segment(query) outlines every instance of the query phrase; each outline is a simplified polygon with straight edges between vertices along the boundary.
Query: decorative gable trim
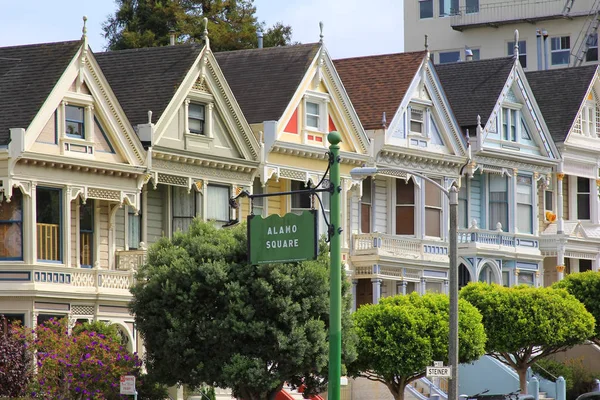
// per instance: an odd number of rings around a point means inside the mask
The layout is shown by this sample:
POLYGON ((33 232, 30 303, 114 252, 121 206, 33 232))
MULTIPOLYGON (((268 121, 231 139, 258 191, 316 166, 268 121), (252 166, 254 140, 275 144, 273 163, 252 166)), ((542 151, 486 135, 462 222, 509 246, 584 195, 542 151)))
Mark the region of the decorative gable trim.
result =
MULTIPOLYGON (((598 69, 595 74, 586 91, 585 96, 581 100, 578 110, 570 126, 565 142, 568 141, 572 133, 581 133, 581 121, 580 117, 588 96, 593 92, 597 102, 596 107, 598 113, 598 109, 599 105, 598 102, 600 99, 597 95, 597 93, 594 86, 598 79, 598 69), (580 132, 575 132, 578 128, 580 132)), ((598 131, 597 134, 600 135, 600 126, 598 131)))

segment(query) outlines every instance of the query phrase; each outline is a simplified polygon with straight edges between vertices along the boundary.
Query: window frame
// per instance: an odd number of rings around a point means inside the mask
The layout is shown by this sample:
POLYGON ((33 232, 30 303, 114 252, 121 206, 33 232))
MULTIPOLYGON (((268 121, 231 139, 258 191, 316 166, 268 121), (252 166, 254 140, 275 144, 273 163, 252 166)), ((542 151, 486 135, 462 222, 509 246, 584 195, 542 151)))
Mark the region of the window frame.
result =
POLYGON ((591 202, 592 198, 591 194, 592 190, 591 186, 592 184, 589 178, 581 177, 578 176, 575 183, 576 187, 576 195, 577 217, 578 220, 591 220, 591 202), (587 201, 588 205, 587 210, 587 218, 582 217, 580 205, 580 198, 585 198, 583 197, 587 197, 587 201), (587 192, 580 191, 580 181, 586 180, 588 184, 587 192))
POLYGON ((64 133, 66 137, 71 138, 85 139, 86 135, 86 129, 85 125, 86 117, 86 107, 74 104, 64 104, 64 128, 65 132, 64 133), (82 118, 81 120, 77 120, 68 118, 68 108, 72 108, 81 110, 82 118), (68 133, 69 122, 79 125, 81 129, 81 133, 79 134, 68 133))
POLYGON ((570 65, 570 54, 571 50, 570 35, 564 36, 555 36, 550 38, 550 51, 551 65, 555 66, 556 65, 570 65), (555 62, 555 58, 554 55, 565 53, 566 51, 567 57, 566 62, 555 62), (563 40, 568 40, 568 47, 563 47, 563 40), (556 49, 553 48, 555 43, 558 43, 560 47, 556 49))
MULTIPOLYGON (((4 257, 0 256, 0 261, 8 261, 23 260, 23 252, 24 248, 23 243, 23 205, 24 207, 23 196, 22 191, 18 189, 13 191, 11 202, 7 203, 4 197, 0 191, 0 205, 7 204, 12 207, 18 202, 20 210, 20 220, 14 219, 0 220, 0 227, 6 225, 8 226, 7 230, 12 226, 16 225, 20 227, 19 232, 20 242, 19 249, 20 255, 15 257, 11 256, 4 257)), ((10 238, 13 236, 6 235, 5 240, 10 238)), ((2 230, 4 234, 6 231, 2 230)))
POLYGON ((414 236, 416 235, 415 225, 416 209, 417 203, 416 198, 417 190, 415 183, 413 179, 404 180, 404 179, 397 178, 395 181, 395 199, 394 203, 395 219, 394 224, 395 222, 394 233, 395 235, 414 236), (412 212, 413 220, 411 225, 412 229, 405 232, 399 232, 398 215, 398 207, 407 208, 412 208, 412 212), (398 196, 399 187, 409 187, 410 185, 412 188, 412 203, 399 203, 398 196))
POLYGON ((534 198, 535 194, 533 177, 530 175, 521 174, 517 174, 516 178, 517 180, 517 192, 515 197, 516 209, 516 217, 515 225, 517 229, 517 233, 532 234, 534 233, 534 227, 535 223, 534 219, 534 198), (519 224, 521 220, 519 216, 519 206, 524 206, 529 208, 529 217, 530 221, 529 226, 526 230, 521 230, 519 224), (530 202, 526 203, 519 201, 519 187, 523 188, 527 188, 529 191, 530 202), (529 185, 520 184, 519 179, 525 180, 529 180, 529 185))
POLYGON ((372 220, 373 190, 373 182, 372 177, 367 177, 362 183, 362 195, 360 201, 360 214, 359 229, 360 233, 371 233, 372 227, 372 220), (366 217, 368 220, 368 227, 363 227, 363 221, 365 221, 365 215, 363 214, 367 214, 366 217), (368 188, 368 201, 365 201, 365 189, 368 188), (366 209, 368 211, 365 213, 366 209))
POLYGON ((439 4, 439 12, 438 17, 443 18, 453 16, 458 14, 459 12, 459 0, 438 0, 439 4), (446 3, 448 3, 449 7, 446 7, 446 3), (448 12, 445 12, 447 8, 448 12))
POLYGON ((598 57, 598 35, 599 34, 595 33, 594 34, 590 34, 586 40, 587 40, 588 44, 588 49, 586 52, 586 57, 585 62, 598 62, 599 58, 598 57), (595 57, 590 57, 590 54, 596 54, 595 55, 595 57), (590 53, 590 50, 595 50, 591 52, 593 53, 590 53))
POLYGON ((430 19, 434 18, 434 13, 435 15, 434 8, 434 4, 433 0, 420 0, 418 1, 419 5, 419 19, 430 19), (428 9, 424 9, 422 5, 427 4, 431 7, 428 9), (423 16, 425 10, 426 13, 427 11, 427 16, 423 16))
MULTIPOLYGON (((265 208, 264 202, 265 198, 264 197, 261 197, 250 200, 250 204, 251 209, 250 211, 252 215, 257 215, 264 216, 264 212, 265 208), (259 213, 255 212, 260 209, 259 213)), ((263 187, 259 177, 254 179, 252 190, 252 194, 265 194, 265 187, 263 187)))
MULTIPOLYGON (((424 204, 424 237, 441 238, 443 235, 442 223, 443 211, 443 204, 442 191, 436 186, 432 183, 424 179, 422 180, 423 186, 422 190, 424 199, 423 206, 424 204), (428 224, 429 220, 428 214, 428 210, 435 210, 438 214, 437 218, 438 226, 439 235, 433 235, 429 234, 428 224), (439 205, 432 204, 428 204, 429 200, 428 192, 428 188, 432 189, 431 196, 435 198, 439 205)), ((441 181, 437 179, 431 179, 442 185, 441 181)))
POLYGON ((411 106, 409 109, 408 127, 410 135, 415 135, 420 136, 427 137, 427 126, 426 121, 428 113, 426 107, 421 107, 411 106), (412 130, 413 122, 421 125, 421 132, 412 130), (420 120, 413 118, 413 113, 416 115, 421 112, 421 118, 420 120))
MULTIPOLYGON (((510 226, 509 209, 509 198, 510 200, 509 192, 508 177, 503 175, 493 174, 488 174, 486 179, 487 183, 488 213, 487 217, 488 221, 488 230, 496 230, 497 223, 502 221, 493 221, 492 216, 492 204, 505 204, 506 220, 506 227, 503 223, 502 228, 503 232, 509 232, 510 226), (504 179, 505 185, 506 200, 502 201, 492 200, 491 195, 492 191, 491 190, 492 177, 498 177, 504 179)), ((496 193, 503 193, 501 192, 493 192, 496 193)))
POLYGON ((142 231, 143 227, 142 220, 142 215, 143 211, 140 204, 140 208, 136 213, 133 207, 129 206, 127 208, 127 245, 127 250, 136 250, 140 248, 140 243, 142 240, 142 231), (137 224, 137 237, 138 239, 136 243, 132 242, 132 224, 137 224))
POLYGON ((461 57, 461 50, 450 50, 448 51, 438 52, 438 60, 439 60, 438 64, 440 65, 445 64, 449 64, 459 62, 461 57), (456 54, 457 57, 454 61, 450 61, 442 62, 442 55, 446 55, 450 56, 452 54, 456 54))
POLYGON ((79 228, 79 252, 78 263, 81 268, 93 268, 94 264, 94 231, 95 227, 94 214, 94 199, 88 199, 84 204, 82 199, 80 197, 79 212, 78 210, 79 228), (91 208, 90 223, 91 229, 86 229, 82 228, 82 208, 91 208), (89 235, 89 264, 83 262, 84 254, 83 248, 84 244, 83 236, 89 235))
POLYGON ((184 187, 180 186, 171 186, 169 195, 171 196, 171 230, 173 233, 181 231, 182 232, 187 232, 187 229, 193 221, 194 218, 198 217, 198 209, 199 209, 197 192, 192 190, 192 191, 187 193, 188 195, 193 196, 192 202, 193 206, 193 216, 185 215, 176 215, 175 208, 176 203, 174 202, 176 192, 173 190, 181 190, 188 191, 188 189, 184 187), (189 221, 186 229, 176 229, 175 222, 176 220, 189 221))
MULTIPOLYGON (((304 211, 313 209, 313 199, 311 199, 311 195, 307 193, 300 193, 298 194, 293 194, 289 196, 289 211, 296 214, 300 214, 304 211), (295 207, 294 205, 295 199, 299 199, 300 203, 299 205, 302 205, 302 199, 305 195, 308 200, 308 207, 295 207)), ((306 183, 301 181, 295 180, 290 180, 290 191, 304 190, 307 189, 306 183), (295 186, 300 186, 296 189, 295 186)))
POLYGON ((190 101, 188 105, 187 120, 188 118, 188 131, 192 134, 206 136, 206 129, 207 109, 207 105, 203 103, 196 101, 190 101), (191 108, 196 106, 201 107, 202 111, 202 118, 198 118, 192 115, 191 108), (202 130, 192 129, 190 122, 193 120, 196 121, 200 121, 201 129, 202 130))
MULTIPOLYGON (((221 184, 211 184, 213 183, 207 185, 206 192, 206 200, 208 205, 211 201, 209 197, 210 193, 209 193, 211 188, 213 189, 217 188, 222 189, 226 189, 228 193, 227 198, 228 200, 231 196, 231 187, 227 185, 221 184)), ((231 207, 228 202, 229 201, 225 202, 227 210, 227 219, 223 220, 215 218, 211 218, 208 208, 207 210, 207 214, 205 219, 208 221, 214 221, 218 223, 228 223, 231 218, 231 207)))
POLYGON ((583 105, 581 112, 581 131, 584 136, 593 137, 597 137, 598 133, 596 129, 596 121, 597 117, 596 112, 596 105, 594 101, 586 100, 583 105))
MULTIPOLYGON (((63 242, 62 233, 64 228, 63 225, 63 203, 62 199, 63 193, 63 189, 61 188, 45 186, 36 186, 36 235, 37 247, 39 250, 41 241, 39 235, 38 224, 54 225, 58 225, 57 242, 57 255, 58 259, 41 259, 38 251, 36 255, 37 262, 52 263, 63 263, 63 242), (57 203, 58 207, 58 224, 50 224, 38 221, 40 217, 39 208, 40 200, 39 191, 58 192, 58 199, 57 203)), ((51 204, 47 205, 51 207, 51 204)))
POLYGON ((303 100, 303 111, 304 131, 316 132, 323 134, 327 132, 329 121, 328 103, 330 98, 329 94, 311 90, 310 91, 306 91, 303 100), (308 126, 308 110, 307 103, 317 104, 319 112, 318 117, 318 127, 308 126))

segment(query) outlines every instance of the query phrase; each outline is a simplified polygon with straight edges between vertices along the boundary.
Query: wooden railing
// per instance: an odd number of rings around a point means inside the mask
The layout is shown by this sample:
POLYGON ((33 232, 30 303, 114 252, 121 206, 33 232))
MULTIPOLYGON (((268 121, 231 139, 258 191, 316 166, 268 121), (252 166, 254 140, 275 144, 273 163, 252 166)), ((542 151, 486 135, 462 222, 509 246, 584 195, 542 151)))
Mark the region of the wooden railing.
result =
POLYGON ((135 271, 142 265, 146 262, 147 250, 143 249, 136 250, 122 250, 116 252, 116 269, 122 271, 127 271, 131 270, 135 271))
POLYGON ((37 223, 37 258, 41 260, 60 261, 60 225, 54 224, 37 223))
POLYGON ((92 266, 93 262, 92 252, 92 248, 93 232, 80 232, 80 264, 83 266, 92 266))

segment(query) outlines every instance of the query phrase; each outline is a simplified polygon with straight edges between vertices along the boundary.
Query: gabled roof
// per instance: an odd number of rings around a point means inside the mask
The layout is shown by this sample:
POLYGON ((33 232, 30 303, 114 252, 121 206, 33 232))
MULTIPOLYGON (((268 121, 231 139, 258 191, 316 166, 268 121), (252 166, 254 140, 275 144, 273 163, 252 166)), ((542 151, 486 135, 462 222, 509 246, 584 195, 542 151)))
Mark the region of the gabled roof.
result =
POLYGON ((272 120, 279 120, 292 99, 321 45, 317 43, 278 47, 232 51, 215 53, 215 57, 247 120, 251 124, 272 120))
POLYGON ((481 116, 482 126, 487 121, 495 106, 512 69, 516 61, 511 57, 499 58, 439 65, 435 68, 458 123, 461 128, 476 126, 477 122, 477 115, 481 116))
POLYGON ((526 73, 527 80, 532 90, 553 139, 557 143, 565 141, 567 137, 596 72, 597 66, 592 65, 573 68, 565 68, 530 72, 526 73), (558 95, 557 88, 564 88, 558 95))
POLYGON ((0 48, 0 145, 6 145, 10 140, 9 129, 14 128, 22 128, 26 130, 75 56, 82 43, 81 41, 62 42, 9 47, 0 48))
POLYGON ((389 122, 394 116, 419 68, 426 54, 425 51, 361 57, 334 60, 334 64, 348 94, 365 130, 378 129, 382 128, 382 118, 384 111, 389 122))
POLYGON ((93 54, 96 59, 130 122, 133 126, 148 123, 148 111, 152 111, 152 122, 156 123, 162 114, 202 50, 203 46, 194 44, 134 49, 93 54))

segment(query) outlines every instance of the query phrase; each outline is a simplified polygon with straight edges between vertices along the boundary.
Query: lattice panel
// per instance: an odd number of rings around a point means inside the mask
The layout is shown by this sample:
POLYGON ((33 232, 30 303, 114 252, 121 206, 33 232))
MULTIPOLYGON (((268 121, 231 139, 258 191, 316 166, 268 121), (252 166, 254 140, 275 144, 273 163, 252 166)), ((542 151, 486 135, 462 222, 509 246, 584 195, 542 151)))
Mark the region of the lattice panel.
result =
POLYGON ((306 182, 307 178, 307 174, 305 172, 296 170, 285 169, 281 168, 283 169, 280 169, 280 177, 306 182))
POLYGON ((73 305, 71 308, 71 313, 74 315, 82 315, 80 316, 87 315, 94 315, 94 307, 92 306, 77 305, 73 305))
POLYGON ((573 128, 573 132, 578 134, 582 134, 582 128, 581 115, 578 115, 574 125, 573 128))
POLYGON ((72 281, 72 285, 78 287, 95 287, 95 277, 93 273, 81 272, 74 272, 73 275, 72 281))
POLYGON ((209 93, 210 92, 206 84, 206 80, 203 80, 199 79, 194 83, 193 88, 193 89, 209 93))
POLYGON ((102 274, 99 278, 99 286, 104 288, 115 289, 129 289, 132 285, 132 276, 126 275, 102 274))
POLYGON ((159 173, 158 176, 158 182, 160 183, 172 185, 177 186, 188 187, 188 179, 184 177, 178 176, 159 173))
POLYGON ((87 198, 96 199, 106 200, 119 201, 121 200, 121 196, 119 191, 92 188, 87 191, 87 198))

